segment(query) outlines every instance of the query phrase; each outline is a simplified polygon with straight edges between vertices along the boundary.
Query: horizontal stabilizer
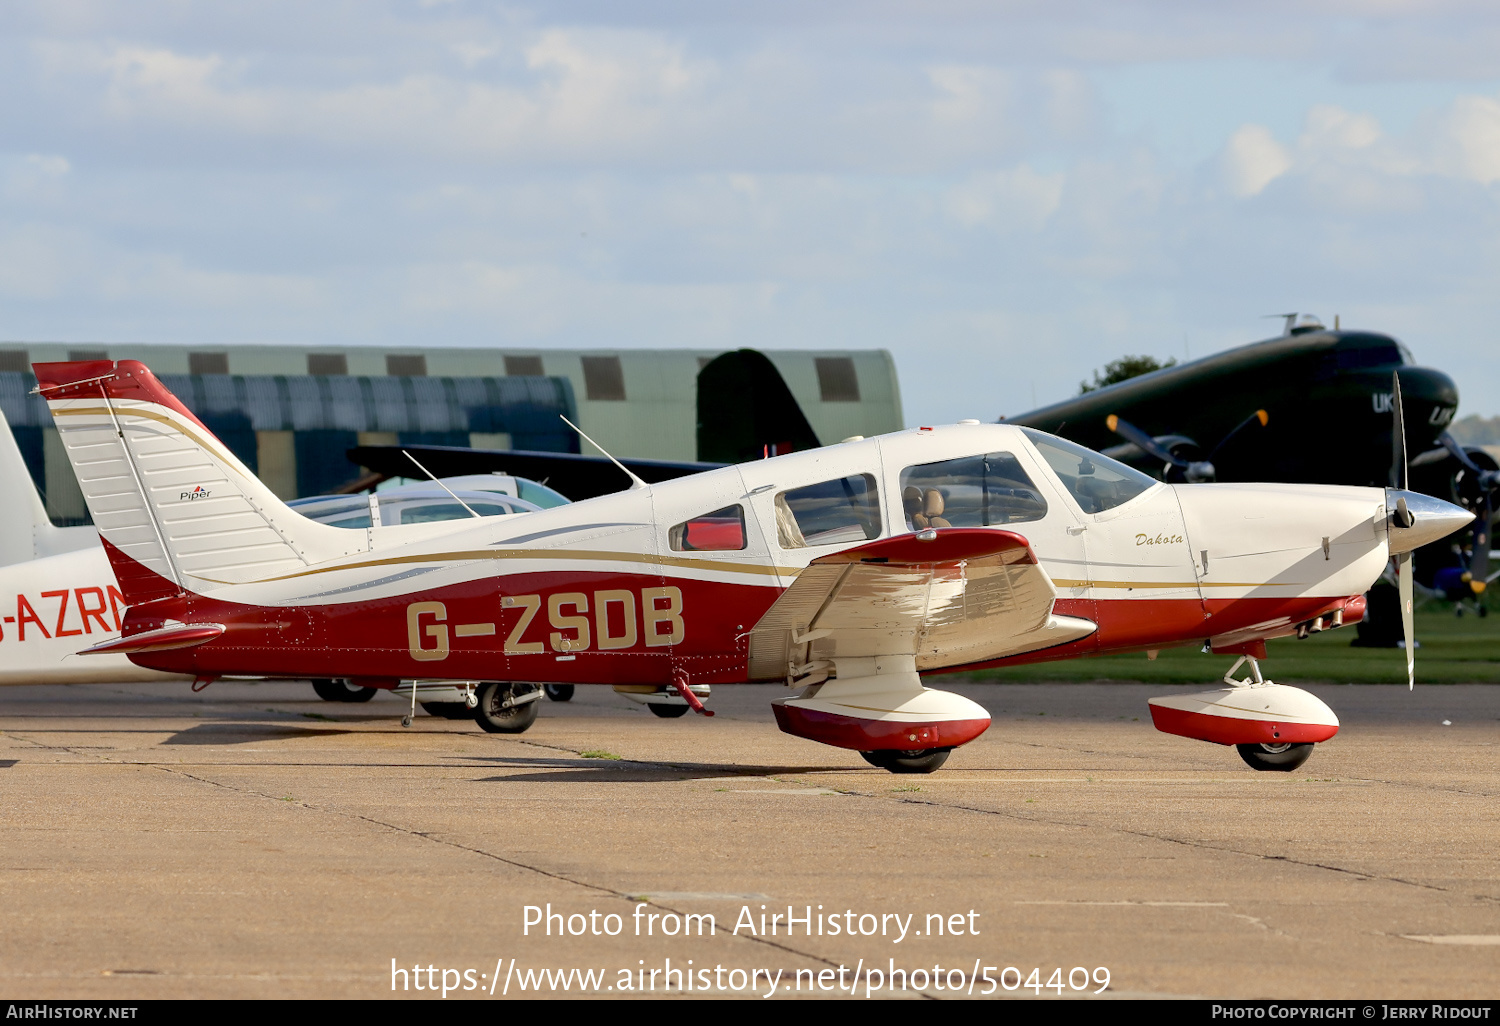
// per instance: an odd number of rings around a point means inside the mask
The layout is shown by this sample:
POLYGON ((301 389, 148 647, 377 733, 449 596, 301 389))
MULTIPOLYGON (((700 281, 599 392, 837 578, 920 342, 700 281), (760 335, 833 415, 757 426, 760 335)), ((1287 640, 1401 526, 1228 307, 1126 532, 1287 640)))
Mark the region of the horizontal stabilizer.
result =
POLYGON ((212 640, 225 632, 225 625, 214 623, 177 624, 112 640, 80 651, 78 655, 129 654, 170 650, 196 646, 212 640))

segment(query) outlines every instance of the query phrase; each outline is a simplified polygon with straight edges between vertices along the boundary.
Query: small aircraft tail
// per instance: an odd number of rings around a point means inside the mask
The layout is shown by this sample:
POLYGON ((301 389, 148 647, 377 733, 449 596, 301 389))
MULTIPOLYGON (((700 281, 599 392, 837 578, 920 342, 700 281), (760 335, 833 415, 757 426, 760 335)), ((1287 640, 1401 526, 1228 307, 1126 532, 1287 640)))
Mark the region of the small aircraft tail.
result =
POLYGON ((0 411, 0 474, 0 565, 9 565, 33 559, 36 555, 35 532, 43 525, 52 526, 8 423, 0 411))
POLYGON ((697 460, 706 462, 735 463, 820 447, 821 443, 781 375, 769 358, 756 350, 742 349, 722 354, 701 368, 697 382, 697 460))
POLYGON ((134 604, 189 591, 201 593, 269 577, 364 548, 364 535, 318 524, 291 510, 254 476, 144 365, 136 361, 93 360, 34 365, 35 374, 127 602, 134 604))
POLYGON ((51 521, 5 415, 0 411, 0 567, 95 545, 95 531, 89 527, 56 527, 51 521))

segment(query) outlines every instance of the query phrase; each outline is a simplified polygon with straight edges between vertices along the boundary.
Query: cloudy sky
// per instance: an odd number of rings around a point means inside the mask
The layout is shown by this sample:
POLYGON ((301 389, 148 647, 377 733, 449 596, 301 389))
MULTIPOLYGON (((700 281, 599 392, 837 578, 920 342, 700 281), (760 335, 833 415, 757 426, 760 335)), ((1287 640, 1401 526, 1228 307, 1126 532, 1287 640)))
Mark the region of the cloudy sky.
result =
POLYGON ((1460 382, 1464 413, 1500 413, 1500 10, 1494 3, 1392 0, 1012 2, 787 0, 528 3, 410 0, 107 3, 85 0, 11 0, 0 8, 0 339, 132 342, 556 346, 887 347, 898 362, 909 423, 998 416, 1071 395, 1092 369, 1124 352, 1198 356, 1276 333, 1263 315, 1298 310, 1393 334, 1460 382))

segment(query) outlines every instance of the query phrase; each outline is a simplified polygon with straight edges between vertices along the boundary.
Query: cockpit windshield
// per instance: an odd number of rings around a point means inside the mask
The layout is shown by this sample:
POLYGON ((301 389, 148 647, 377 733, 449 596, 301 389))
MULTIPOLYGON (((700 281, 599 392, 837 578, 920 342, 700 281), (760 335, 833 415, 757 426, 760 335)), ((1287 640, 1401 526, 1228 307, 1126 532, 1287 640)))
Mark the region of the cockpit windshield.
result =
POLYGON ((1022 428, 1024 433, 1086 513, 1099 513, 1121 505, 1158 483, 1155 479, 1130 467, 1067 440, 1030 428, 1022 428))

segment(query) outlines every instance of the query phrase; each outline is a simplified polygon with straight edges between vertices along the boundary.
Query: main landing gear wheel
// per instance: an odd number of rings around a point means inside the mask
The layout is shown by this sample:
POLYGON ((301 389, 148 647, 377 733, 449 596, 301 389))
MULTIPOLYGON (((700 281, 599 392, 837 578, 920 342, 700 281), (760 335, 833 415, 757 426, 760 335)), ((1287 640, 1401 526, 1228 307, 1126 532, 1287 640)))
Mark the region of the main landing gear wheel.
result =
POLYGON ((481 684, 477 692, 478 705, 472 713, 478 725, 487 732, 517 734, 526 731, 536 720, 539 710, 538 700, 541 696, 537 685, 530 683, 488 681, 481 684))
POLYGON ((678 718, 683 716, 690 710, 686 704, 680 705, 672 705, 660 703, 648 703, 647 706, 653 715, 663 718, 678 718))
POLYGON ((568 702, 574 696, 575 686, 570 684, 547 683, 543 685, 544 692, 549 700, 557 702, 568 702))
POLYGON ((429 715, 452 720, 467 719, 475 715, 465 702, 419 702, 418 705, 429 715))
POLYGON ((919 773, 932 773, 941 767, 946 761, 952 750, 950 747, 933 749, 909 751, 893 750, 863 751, 859 753, 870 765, 900 774, 919 773))
POLYGON ((373 698, 378 689, 370 687, 352 687, 341 679, 313 679, 311 683, 316 694, 325 701, 338 702, 365 702, 373 698))
POLYGON ((1314 747, 1313 743, 1280 743, 1274 744, 1255 743, 1235 745, 1238 752, 1247 765, 1256 770, 1290 772, 1295 770, 1304 764, 1312 753, 1314 747))

